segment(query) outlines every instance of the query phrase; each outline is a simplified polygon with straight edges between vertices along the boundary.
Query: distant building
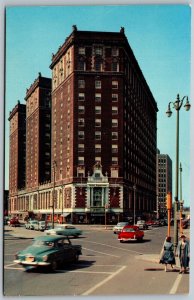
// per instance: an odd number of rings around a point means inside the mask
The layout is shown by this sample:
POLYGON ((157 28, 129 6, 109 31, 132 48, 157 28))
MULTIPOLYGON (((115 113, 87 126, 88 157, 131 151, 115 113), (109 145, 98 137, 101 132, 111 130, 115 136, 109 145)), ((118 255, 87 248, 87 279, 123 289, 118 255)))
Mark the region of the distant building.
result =
POLYGON ((26 130, 27 134, 26 139, 26 189, 31 188, 38 187, 40 183, 51 180, 51 79, 49 78, 42 77, 40 73, 38 77, 26 92, 26 130))
POLYGON ((10 144, 9 163, 9 196, 11 200, 12 209, 15 210, 17 206, 17 200, 18 190, 25 187, 26 174, 25 170, 26 166, 26 105, 22 104, 18 101, 17 105, 13 109, 10 113, 9 117, 10 125, 10 131, 9 140, 10 144))
POLYGON ((157 156, 157 188, 158 206, 158 210, 159 214, 163 216, 167 214, 166 203, 166 196, 168 192, 171 192, 172 194, 172 161, 168 155, 166 154, 160 154, 160 152, 158 149, 157 156))
MULTIPOLYGON (((52 114, 51 133, 52 137, 51 154, 51 182, 47 182, 45 172, 40 179, 40 173, 42 160, 36 159, 34 149, 40 148, 45 141, 41 139, 35 139, 37 130, 37 119, 34 107, 31 113, 27 112, 27 146, 29 150, 26 166, 26 190, 22 192, 23 198, 22 203, 29 203, 26 207, 35 214, 44 216, 52 215, 54 206, 54 214, 57 219, 62 213, 66 219, 70 218, 74 222, 88 222, 105 223, 105 210, 106 212, 107 222, 115 222, 122 219, 132 217, 134 212, 134 199, 136 199, 135 207, 136 215, 146 217, 153 214, 156 209, 156 135, 157 105, 128 42, 123 28, 118 32, 102 32, 80 31, 73 25, 73 31, 66 39, 64 43, 53 56, 50 68, 52 69, 52 114)), ((33 87, 27 93, 27 110, 34 106, 36 101, 36 93, 33 87), (34 96, 31 100, 31 90, 33 90, 34 96)), ((42 154, 43 150, 38 153, 42 154)), ((41 118, 45 115, 45 111, 41 118)))

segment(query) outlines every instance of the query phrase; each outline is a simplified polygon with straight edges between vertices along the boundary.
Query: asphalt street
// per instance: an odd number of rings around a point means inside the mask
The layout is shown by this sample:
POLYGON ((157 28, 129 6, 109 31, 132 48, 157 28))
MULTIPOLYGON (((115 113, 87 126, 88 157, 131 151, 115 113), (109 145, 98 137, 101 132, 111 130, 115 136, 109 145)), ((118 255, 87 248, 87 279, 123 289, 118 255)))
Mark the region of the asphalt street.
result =
POLYGON ((13 263, 15 253, 31 244, 33 238, 44 233, 26 230, 25 228, 11 228, 6 225, 4 237, 4 294, 7 296, 20 296, 73 295, 134 295, 187 294, 189 291, 189 274, 179 274, 179 268, 178 263, 174 270, 164 271, 164 266, 158 263, 161 249, 167 231, 167 227, 160 227, 145 231, 145 238, 143 243, 130 242, 121 244, 110 229, 106 229, 102 226, 97 227, 93 226, 75 226, 83 229, 83 236, 77 239, 72 239, 72 244, 82 244, 83 253, 80 257, 80 261, 76 264, 68 265, 54 273, 40 272, 35 271, 29 272, 25 272, 21 266, 13 263))

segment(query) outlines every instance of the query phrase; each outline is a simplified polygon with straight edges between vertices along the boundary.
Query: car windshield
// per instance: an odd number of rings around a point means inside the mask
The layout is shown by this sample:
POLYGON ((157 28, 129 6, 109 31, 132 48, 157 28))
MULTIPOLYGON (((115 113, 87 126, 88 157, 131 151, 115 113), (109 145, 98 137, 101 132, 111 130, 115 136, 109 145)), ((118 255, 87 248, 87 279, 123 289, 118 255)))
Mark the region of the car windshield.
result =
POLYGON ((58 225, 54 228, 61 229, 75 229, 75 227, 70 225, 65 226, 59 225, 58 225))
POLYGON ((44 241, 38 240, 34 242, 33 245, 34 246, 39 246, 37 247, 41 246, 54 247, 54 242, 48 241, 44 241))
POLYGON ((124 226, 128 223, 126 222, 121 222, 116 225, 118 226, 124 226))
POLYGON ((135 229, 133 228, 124 228, 123 231, 126 232, 135 232, 135 229))

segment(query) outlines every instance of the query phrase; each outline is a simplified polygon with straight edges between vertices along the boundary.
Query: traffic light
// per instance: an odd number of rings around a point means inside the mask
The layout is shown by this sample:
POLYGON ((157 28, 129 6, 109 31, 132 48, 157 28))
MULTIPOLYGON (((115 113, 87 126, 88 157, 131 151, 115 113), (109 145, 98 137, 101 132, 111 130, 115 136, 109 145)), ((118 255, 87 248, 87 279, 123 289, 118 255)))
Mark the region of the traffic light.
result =
POLYGON ((171 192, 168 192, 166 198, 166 205, 167 209, 171 210, 172 208, 172 196, 171 192))

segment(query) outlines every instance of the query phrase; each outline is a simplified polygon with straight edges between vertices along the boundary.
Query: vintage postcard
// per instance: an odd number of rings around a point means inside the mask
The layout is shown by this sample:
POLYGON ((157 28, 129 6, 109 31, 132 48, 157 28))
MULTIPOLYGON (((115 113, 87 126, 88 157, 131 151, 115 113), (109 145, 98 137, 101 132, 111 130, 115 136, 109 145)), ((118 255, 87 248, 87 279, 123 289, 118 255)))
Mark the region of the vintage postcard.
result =
POLYGON ((101 296, 189 295, 190 265, 190 226, 191 176, 190 157, 191 83, 191 7, 187 4, 156 4, 128 4, 104 5, 14 6, 6 5, 5 10, 5 90, 4 212, 3 292, 5 296, 101 296))

